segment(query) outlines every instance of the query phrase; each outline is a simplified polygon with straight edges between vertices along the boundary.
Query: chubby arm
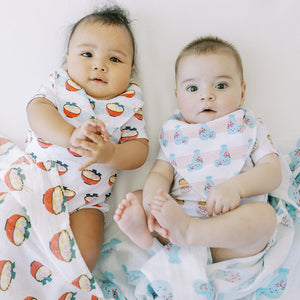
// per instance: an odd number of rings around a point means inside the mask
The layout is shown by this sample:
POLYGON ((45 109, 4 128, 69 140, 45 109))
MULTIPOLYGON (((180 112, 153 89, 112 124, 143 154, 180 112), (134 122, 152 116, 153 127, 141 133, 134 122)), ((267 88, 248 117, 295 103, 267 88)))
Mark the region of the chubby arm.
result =
POLYGON ((28 105, 27 109, 28 121, 33 131, 42 138, 56 145, 68 148, 70 147, 79 154, 87 157, 86 162, 81 166, 81 170, 94 163, 104 163, 113 168, 124 170, 128 170, 137 168, 143 165, 148 155, 148 141, 145 139, 139 139, 127 142, 123 144, 112 144, 109 140, 109 135, 103 122, 99 120, 86 120, 83 125, 77 128, 65 121, 57 110, 53 103, 45 98, 34 98, 28 105))
POLYGON ((71 146, 70 139, 75 129, 75 127, 70 124, 63 119, 52 102, 45 98, 35 98, 27 105, 27 115, 29 124, 33 131, 39 136, 47 141, 52 143, 66 148, 71 146))
POLYGON ((108 164, 110 167, 122 170, 128 170, 135 169, 143 165, 147 158, 149 148, 148 144, 148 140, 144 139, 138 139, 130 141, 121 144, 112 144, 113 148, 112 155, 111 159, 108 164))
POLYGON ((234 209, 239 205, 240 199, 264 194, 270 192, 279 186, 281 182, 281 168, 278 156, 275 152, 262 157, 251 170, 240 174, 212 188, 207 198, 207 210, 210 217, 213 213, 213 211, 217 214, 224 213, 234 209))

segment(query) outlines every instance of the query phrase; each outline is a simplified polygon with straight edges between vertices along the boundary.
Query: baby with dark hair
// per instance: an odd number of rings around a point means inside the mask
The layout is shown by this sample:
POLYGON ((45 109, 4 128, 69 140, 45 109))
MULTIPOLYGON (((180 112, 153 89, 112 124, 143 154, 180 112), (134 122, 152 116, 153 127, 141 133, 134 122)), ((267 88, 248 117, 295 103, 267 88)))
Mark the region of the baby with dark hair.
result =
POLYGON ((105 215, 109 209, 108 202, 118 169, 128 170, 137 168, 145 163, 148 153, 148 140, 144 128, 145 124, 142 112, 143 101, 140 87, 130 78, 134 67, 135 44, 127 13, 118 6, 111 6, 85 16, 73 26, 68 43, 65 67, 51 74, 49 79, 38 91, 28 105, 27 111, 30 130, 26 152, 30 154, 37 164, 55 164, 60 174, 63 188, 56 201, 68 209, 70 216, 70 224, 81 253, 88 267, 92 271, 96 264, 102 246, 105 215))

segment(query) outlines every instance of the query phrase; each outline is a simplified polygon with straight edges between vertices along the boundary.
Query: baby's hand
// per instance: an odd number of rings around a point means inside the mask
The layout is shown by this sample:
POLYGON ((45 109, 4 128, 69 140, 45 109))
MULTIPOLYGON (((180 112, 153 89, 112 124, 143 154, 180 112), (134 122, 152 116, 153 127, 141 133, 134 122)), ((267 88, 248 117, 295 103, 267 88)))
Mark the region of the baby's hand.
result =
POLYGON ((83 140, 87 141, 91 141, 87 135, 85 133, 90 132, 99 135, 103 138, 104 142, 109 140, 109 134, 105 127, 105 124, 101 121, 97 119, 86 119, 82 124, 82 125, 75 129, 70 139, 70 142, 73 147, 79 147, 80 142, 83 140))
POLYGON ((100 135, 90 132, 85 132, 85 136, 89 139, 87 140, 83 140, 79 141, 79 147, 72 147, 71 150, 79 154, 79 155, 87 157, 87 159, 83 165, 79 169, 80 171, 86 168, 95 163, 100 163, 105 164, 109 163, 112 159, 114 154, 114 145, 109 141, 105 141, 100 135))
POLYGON ((213 211, 217 215, 223 213, 223 214, 234 209, 239 205, 240 201, 240 194, 237 187, 230 181, 226 181, 226 182, 213 186, 209 193, 206 202, 208 216, 213 216, 213 211))
POLYGON ((70 141, 72 146, 71 150, 82 156, 88 157, 83 165, 79 169, 80 171, 86 168, 94 163, 105 163, 110 160, 113 153, 113 144, 109 142, 109 134, 105 127, 105 125, 102 121, 95 119, 89 119, 84 121, 82 125, 74 130, 70 141))

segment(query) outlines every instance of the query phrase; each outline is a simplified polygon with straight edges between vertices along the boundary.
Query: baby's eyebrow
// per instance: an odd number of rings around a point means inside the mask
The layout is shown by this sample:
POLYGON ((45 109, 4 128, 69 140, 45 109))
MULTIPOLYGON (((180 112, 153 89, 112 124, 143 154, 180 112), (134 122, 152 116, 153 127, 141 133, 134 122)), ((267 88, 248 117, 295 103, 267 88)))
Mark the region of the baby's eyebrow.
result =
POLYGON ((128 56, 128 53, 118 49, 113 49, 109 50, 113 53, 115 53, 119 54, 123 56, 128 56))
POLYGON ((222 78, 226 79, 230 79, 231 81, 232 77, 233 76, 225 75, 219 75, 215 78, 217 79, 221 79, 222 78))
POLYGON ((82 48, 87 47, 96 48, 96 45, 91 44, 87 43, 85 43, 77 45, 78 48, 82 48))
POLYGON ((193 78, 189 78, 184 80, 180 83, 185 84, 186 83, 195 81, 195 79, 193 78))

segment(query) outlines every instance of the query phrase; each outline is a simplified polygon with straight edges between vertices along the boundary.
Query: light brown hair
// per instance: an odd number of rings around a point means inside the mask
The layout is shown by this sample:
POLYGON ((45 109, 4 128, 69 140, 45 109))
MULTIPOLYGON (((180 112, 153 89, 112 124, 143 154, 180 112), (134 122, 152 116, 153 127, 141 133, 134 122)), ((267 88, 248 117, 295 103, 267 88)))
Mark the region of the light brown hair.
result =
POLYGON ((231 52, 235 59, 241 75, 241 82, 244 81, 242 61, 240 55, 234 46, 230 43, 217 37, 211 36, 205 36, 194 40, 184 47, 177 58, 175 65, 175 76, 177 77, 178 66, 182 58, 189 55, 197 55, 211 53, 215 53, 221 50, 228 50, 231 52))

